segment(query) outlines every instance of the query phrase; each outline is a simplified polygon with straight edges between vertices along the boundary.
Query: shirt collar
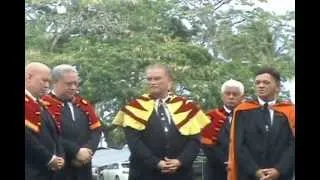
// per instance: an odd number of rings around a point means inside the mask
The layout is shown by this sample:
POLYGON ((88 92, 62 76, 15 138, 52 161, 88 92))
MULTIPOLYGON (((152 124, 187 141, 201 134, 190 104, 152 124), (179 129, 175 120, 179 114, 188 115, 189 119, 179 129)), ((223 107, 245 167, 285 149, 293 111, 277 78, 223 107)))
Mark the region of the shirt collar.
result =
POLYGON ((25 90, 25 94, 32 99, 32 100, 36 102, 37 101, 36 97, 34 97, 26 88, 25 90))
POLYGON ((56 96, 57 96, 53 88, 50 93, 51 93, 56 96))
MULTIPOLYGON (((260 105, 264 105, 266 102, 262 100, 262 99, 258 97, 258 100, 260 105)), ((276 99, 273 100, 268 102, 268 105, 274 105, 276 103, 276 99)))
POLYGON ((223 107, 225 111, 229 114, 231 111, 231 110, 224 105, 223 107))
MULTIPOLYGON (((170 96, 168 94, 166 97, 161 99, 162 101, 162 103, 166 103, 169 98, 170 100, 170 96)), ((156 99, 156 102, 159 103, 160 99, 156 99)))

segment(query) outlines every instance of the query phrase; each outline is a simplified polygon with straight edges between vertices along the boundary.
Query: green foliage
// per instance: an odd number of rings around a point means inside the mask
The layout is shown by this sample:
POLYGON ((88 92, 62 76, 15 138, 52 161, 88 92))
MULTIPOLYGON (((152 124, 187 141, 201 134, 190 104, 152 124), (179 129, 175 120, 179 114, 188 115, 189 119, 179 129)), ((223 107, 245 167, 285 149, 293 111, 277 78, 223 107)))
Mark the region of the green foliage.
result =
POLYGON ((123 129, 119 128, 116 128, 116 129, 112 131, 109 134, 108 132, 108 137, 111 137, 108 140, 108 146, 111 147, 122 147, 124 146, 126 141, 125 138, 124 132, 123 129))
MULTIPOLYGON (((266 12, 258 8, 248 11, 232 8, 229 1, 203 1, 191 0, 187 1, 177 0, 162 1, 140 0, 83 0, 61 1, 58 5, 49 0, 42 1, 28 0, 26 4, 26 62, 38 61, 46 63, 52 67, 62 63, 74 64, 80 72, 81 82, 80 90, 82 95, 95 104, 101 118, 105 124, 109 124, 118 110, 131 99, 145 92, 145 85, 144 68, 148 65, 155 62, 168 64, 173 70, 177 94, 188 96, 198 102, 205 111, 221 105, 220 88, 223 82, 231 78, 244 82, 247 96, 254 96, 253 81, 255 71, 261 66, 268 65, 278 68, 285 80, 294 75, 294 27, 287 22, 294 20, 294 12, 281 16, 266 12), (220 11, 221 7, 229 6, 228 10, 220 11), (190 27, 186 26, 185 21, 189 21, 190 27), (63 13, 63 7, 67 7, 63 13)), ((112 131, 111 144, 121 144, 123 140, 123 132, 117 129, 112 131)), ((238 4, 253 6, 246 0, 237 0, 238 4)), ((288 98, 288 93, 283 92, 281 98, 288 98)))

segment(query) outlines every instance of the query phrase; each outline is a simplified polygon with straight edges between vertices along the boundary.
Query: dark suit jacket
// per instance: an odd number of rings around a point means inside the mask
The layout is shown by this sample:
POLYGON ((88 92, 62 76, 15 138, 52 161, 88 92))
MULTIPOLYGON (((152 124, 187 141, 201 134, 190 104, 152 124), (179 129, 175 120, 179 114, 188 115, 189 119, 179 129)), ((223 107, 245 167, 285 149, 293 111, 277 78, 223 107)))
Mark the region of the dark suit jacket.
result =
POLYGON ((88 164, 81 167, 73 167, 70 160, 74 159, 77 153, 81 147, 85 147, 90 148, 94 153, 96 149, 100 139, 101 133, 101 128, 99 128, 92 130, 89 129, 88 117, 84 113, 81 109, 73 105, 75 120, 74 122, 71 114, 70 108, 66 106, 62 109, 61 115, 62 123, 62 142, 66 152, 66 164, 65 173, 68 179, 84 180, 88 180, 92 179, 91 163, 88 164))
POLYGON ((139 131, 133 129, 129 127, 124 128, 125 133, 131 153, 130 160, 130 165, 129 180, 192 180, 193 176, 192 164, 199 151, 200 144, 198 135, 194 136, 182 136, 173 124, 171 124, 168 139, 165 135, 161 126, 159 118, 154 111, 152 114, 145 130, 139 131), (157 167, 160 160, 164 159, 165 156, 169 158, 176 158, 180 160, 183 166, 174 174, 170 175, 163 175, 157 167))
POLYGON ((252 109, 254 110, 240 111, 237 115, 236 133, 237 137, 236 147, 238 159, 239 174, 239 180, 254 180, 256 171, 261 168, 275 168, 280 172, 280 176, 279 180, 291 180, 294 169, 294 152, 295 140, 289 125, 289 123, 285 116, 275 111, 274 116, 273 124, 268 134, 267 134, 265 122, 263 118, 263 114, 261 109, 252 109))
POLYGON ((41 112, 41 126, 39 134, 34 132, 30 129, 25 127, 25 180, 55 180, 60 179, 56 175, 57 173, 52 171, 48 169, 48 164, 54 154, 58 156, 64 157, 64 151, 62 146, 60 137, 58 135, 57 128, 52 118, 47 111, 43 110, 41 112))
MULTIPOLYGON (((202 148, 204 152, 207 157, 205 180, 226 180, 227 178, 227 173, 226 169, 227 165, 223 162, 227 162, 228 157, 229 134, 230 128, 228 119, 226 119, 223 126, 220 130, 219 132, 218 139, 215 145, 211 146, 204 146, 203 144, 202 148)), ((227 114, 223 108, 219 109, 220 112, 227 116, 227 114)), ((217 119, 214 121, 218 121, 221 119, 217 119)))

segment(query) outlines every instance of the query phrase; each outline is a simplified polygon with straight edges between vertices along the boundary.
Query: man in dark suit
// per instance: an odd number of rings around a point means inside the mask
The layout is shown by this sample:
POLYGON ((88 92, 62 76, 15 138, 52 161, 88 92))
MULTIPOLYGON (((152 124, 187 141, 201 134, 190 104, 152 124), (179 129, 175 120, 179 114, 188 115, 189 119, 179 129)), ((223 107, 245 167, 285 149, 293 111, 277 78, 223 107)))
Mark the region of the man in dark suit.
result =
POLYGON ((199 135, 202 128, 210 122, 208 118, 199 108, 195 103, 169 92, 172 88, 173 79, 170 70, 164 65, 157 64, 147 66, 146 73, 149 90, 149 94, 145 94, 136 99, 131 101, 120 110, 114 119, 113 124, 122 126, 124 129, 129 148, 131 152, 130 163, 129 180, 193 180, 193 175, 192 164, 199 151, 200 144, 199 135))
POLYGON ((201 141, 202 147, 207 158, 206 168, 205 175, 205 180, 227 180, 227 163, 228 155, 229 135, 231 124, 232 117, 232 113, 235 107, 240 104, 243 98, 244 94, 244 87, 242 83, 235 80, 231 79, 223 83, 221 87, 221 96, 223 103, 223 107, 210 110, 207 114, 210 117, 211 123, 204 128, 201 133, 201 141))
POLYGON ((49 76, 50 70, 45 64, 34 62, 27 65, 25 69, 25 180, 59 180, 57 174, 64 165, 64 158, 63 149, 60 141, 57 127, 55 122, 46 110, 46 105, 37 99, 48 91, 49 83, 49 76))
POLYGON ((41 98, 48 103, 49 101, 48 110, 55 119, 61 129, 62 142, 66 152, 66 165, 64 169, 64 174, 67 180, 88 180, 92 179, 91 160, 99 142, 101 134, 101 126, 100 121, 95 112, 94 109, 90 103, 77 94, 79 79, 77 70, 70 65, 63 64, 57 66, 52 69, 51 77, 53 84, 53 90, 47 95, 41 98))
POLYGON ((228 180, 291 180, 294 173, 294 149, 295 141, 294 132, 295 122, 294 105, 289 102, 280 102, 277 98, 280 91, 280 75, 274 68, 261 68, 256 74, 255 81, 255 85, 257 100, 249 101, 239 104, 235 111, 234 118, 231 130, 229 154, 229 165, 228 180))

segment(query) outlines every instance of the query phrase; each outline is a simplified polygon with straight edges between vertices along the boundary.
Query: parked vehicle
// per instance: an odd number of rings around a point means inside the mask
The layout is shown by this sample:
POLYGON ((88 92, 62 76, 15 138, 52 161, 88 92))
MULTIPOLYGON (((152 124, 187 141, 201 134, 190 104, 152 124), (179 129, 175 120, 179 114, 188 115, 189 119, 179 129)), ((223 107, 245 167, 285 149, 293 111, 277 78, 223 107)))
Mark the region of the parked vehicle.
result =
POLYGON ((119 162, 113 163, 107 166, 101 173, 103 175, 104 179, 109 180, 128 180, 129 170, 129 161, 124 161, 126 162, 119 162))
POLYGON ((119 162, 124 162, 128 161, 130 154, 129 148, 125 147, 121 149, 105 148, 99 148, 95 153, 92 160, 92 172, 93 180, 110 180, 105 177, 104 176, 104 170, 110 167, 111 164, 119 162))
MULTIPOLYGON (((95 153, 92 160, 92 170, 93 180, 127 180, 129 172, 129 161, 130 151, 126 145, 123 149, 105 148, 99 148, 95 153)), ((204 180, 204 169, 206 161, 206 158, 201 149, 199 154, 196 158, 193 164, 194 176, 196 180, 204 180)))

